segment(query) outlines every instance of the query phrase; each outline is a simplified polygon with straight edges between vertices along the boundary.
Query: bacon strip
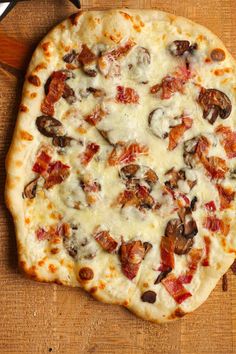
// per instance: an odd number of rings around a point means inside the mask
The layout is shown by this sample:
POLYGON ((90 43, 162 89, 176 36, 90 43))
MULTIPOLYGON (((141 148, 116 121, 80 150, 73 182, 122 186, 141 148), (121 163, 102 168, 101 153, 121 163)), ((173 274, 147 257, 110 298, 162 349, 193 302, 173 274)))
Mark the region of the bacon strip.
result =
POLYGON ((122 244, 120 248, 120 258, 122 271, 127 278, 131 280, 136 276, 140 267, 142 261, 145 255, 145 248, 141 241, 133 241, 126 243, 122 242, 122 244))
POLYGON ((48 92, 41 105, 41 112, 47 115, 52 116, 54 115, 54 105, 62 96, 64 91, 65 85, 65 81, 68 77, 66 73, 62 71, 57 71, 52 74, 50 78, 50 82, 48 88, 48 92))
POLYGON ((188 263, 188 269, 186 273, 178 277, 178 280, 183 284, 189 284, 192 280, 202 256, 202 249, 192 249, 189 254, 190 259, 188 263))
POLYGON ((32 168, 32 172, 33 171, 37 173, 42 174, 47 171, 49 164, 51 160, 51 156, 50 156, 44 151, 42 151, 37 158, 35 163, 32 168))
POLYGON ((173 239, 169 237, 163 236, 161 240, 160 248, 161 256, 161 265, 158 270, 163 272, 169 270, 170 268, 173 269, 175 264, 174 257, 174 243, 173 239))
POLYGON ((54 185, 62 183, 69 175, 70 173, 69 169, 71 168, 69 166, 64 164, 60 161, 55 161, 57 162, 50 163, 47 170, 48 175, 45 180, 44 186, 47 190, 48 189, 54 186, 54 185))
POLYGON ((184 134, 186 130, 190 129, 192 126, 192 119, 187 117, 183 117, 185 118, 182 118, 182 123, 172 128, 171 129, 169 133, 169 141, 168 150, 172 151, 178 144, 181 138, 184 134))
POLYGON ((235 191, 228 187, 228 188, 221 186, 223 185, 217 184, 216 187, 218 191, 220 199, 220 209, 222 210, 230 208, 231 204, 235 197, 235 191))
POLYGON ((110 166, 114 166, 118 164, 126 164, 135 161, 138 155, 142 154, 143 155, 147 155, 148 153, 148 147, 144 145, 141 145, 137 143, 132 143, 129 145, 123 146, 119 155, 117 152, 117 148, 114 148, 108 158, 108 162, 110 166))
POLYGON ((209 261, 210 249, 211 241, 209 237, 208 236, 204 236, 205 250, 205 255, 204 259, 203 259, 201 264, 203 265, 201 266, 209 266, 209 261))
POLYGON ((85 150, 81 158, 81 161, 82 165, 87 166, 88 164, 92 159, 95 154, 99 151, 100 147, 100 146, 95 143, 91 143, 87 145, 85 150))
POLYGON ((138 94, 133 88, 121 86, 117 86, 117 89, 116 102, 126 104, 135 104, 139 102, 139 96, 138 94))
POLYGON ((111 237, 109 232, 107 231, 98 231, 94 236, 95 239, 104 250, 110 253, 112 253, 116 250, 118 243, 111 237))
POLYGON ((184 288, 184 287, 178 278, 177 278, 172 274, 170 274, 170 275, 163 279, 162 282, 162 283, 168 292, 174 299, 178 304, 181 304, 183 301, 192 296, 192 294, 184 288))
POLYGON ((228 127, 221 125, 219 125, 215 130, 216 134, 221 135, 221 143, 223 146, 228 158, 230 159, 236 157, 236 132, 234 132, 228 127))

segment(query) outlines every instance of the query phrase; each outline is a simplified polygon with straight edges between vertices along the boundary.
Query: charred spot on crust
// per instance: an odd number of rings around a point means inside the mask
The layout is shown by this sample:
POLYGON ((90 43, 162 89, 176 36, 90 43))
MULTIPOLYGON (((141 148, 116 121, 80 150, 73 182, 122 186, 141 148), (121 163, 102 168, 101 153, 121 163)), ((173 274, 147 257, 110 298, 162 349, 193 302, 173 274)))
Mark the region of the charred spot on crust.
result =
POLYGON ((80 269, 79 272, 79 276, 81 280, 87 281, 93 279, 94 275, 94 273, 92 269, 88 267, 84 267, 80 269))
POLYGON ((210 54, 211 59, 214 61, 220 62, 221 61, 225 60, 226 55, 225 54, 224 50, 220 48, 216 48, 212 50, 210 54))
POLYGON ((28 77, 28 81, 33 85, 37 87, 39 87, 41 84, 40 78, 36 75, 29 75, 28 77))
POLYGON ((181 308, 177 308, 169 317, 169 319, 173 319, 180 318, 184 317, 187 313, 182 310, 181 308))

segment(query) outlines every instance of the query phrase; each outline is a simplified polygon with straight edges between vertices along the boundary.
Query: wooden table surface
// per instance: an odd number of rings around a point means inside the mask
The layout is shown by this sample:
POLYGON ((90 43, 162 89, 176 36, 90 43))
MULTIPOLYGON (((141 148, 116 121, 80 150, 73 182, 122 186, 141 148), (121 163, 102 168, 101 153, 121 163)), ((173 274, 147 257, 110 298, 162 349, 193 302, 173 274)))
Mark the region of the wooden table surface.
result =
MULTIPOLYGON (((118 306, 105 305, 94 300, 81 290, 68 288, 56 285, 36 283, 22 276, 17 269, 17 257, 14 230, 12 220, 4 205, 4 184, 5 180, 4 161, 11 140, 20 98, 23 74, 33 48, 51 27, 75 11, 75 7, 65 0, 32 0, 25 2, 20 2, 14 9, 0 24, 0 59, 4 60, 8 53, 8 43, 2 42, 6 35, 15 39, 16 45, 20 42, 20 55, 11 54, 10 61, 11 65, 23 69, 19 71, 0 64, 0 196, 1 200, 0 211, 0 224, 1 228, 0 253, 0 353, 63 353, 146 354, 150 353, 175 354, 236 354, 236 278, 229 270, 228 275, 228 291, 223 293, 220 282, 206 303, 192 314, 179 321, 161 326, 143 321, 118 306)), ((211 28, 223 41, 236 58, 236 11, 235 0, 134 0, 127 1, 105 0, 84 0, 81 5, 83 9, 116 7, 145 8, 156 8, 187 17, 211 28)))

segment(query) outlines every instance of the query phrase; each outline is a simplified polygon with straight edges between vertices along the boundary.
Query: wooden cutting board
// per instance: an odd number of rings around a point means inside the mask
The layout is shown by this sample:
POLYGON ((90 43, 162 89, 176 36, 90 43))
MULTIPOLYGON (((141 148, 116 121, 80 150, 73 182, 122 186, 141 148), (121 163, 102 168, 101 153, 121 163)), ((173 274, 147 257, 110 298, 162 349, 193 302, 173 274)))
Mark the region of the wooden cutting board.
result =
MULTIPOLYGON (((236 354, 236 277, 228 271, 228 291, 223 293, 220 282, 206 303, 192 314, 177 322, 160 326, 143 321, 118 306, 105 305, 94 300, 82 291, 61 286, 36 283, 23 277, 18 271, 15 238, 12 220, 4 205, 3 195, 5 178, 4 163, 6 152, 9 146, 15 122, 21 92, 23 73, 33 49, 41 38, 54 25, 76 10, 67 0, 31 0, 26 3, 20 2, 15 8, 0 24, 0 61, 8 62, 9 66, 0 66, 0 185, 1 190, 0 223, 1 229, 0 252, 0 353, 61 353, 146 354, 150 353, 175 354, 236 354), (5 39, 6 34, 14 40, 5 39), (17 70, 12 67, 16 67, 24 70, 17 70)), ((116 7, 145 8, 156 8, 187 17, 211 28, 223 41, 236 58, 236 13, 235 0, 132 0, 128 1, 104 0, 83 0, 82 5, 83 9, 116 7)))

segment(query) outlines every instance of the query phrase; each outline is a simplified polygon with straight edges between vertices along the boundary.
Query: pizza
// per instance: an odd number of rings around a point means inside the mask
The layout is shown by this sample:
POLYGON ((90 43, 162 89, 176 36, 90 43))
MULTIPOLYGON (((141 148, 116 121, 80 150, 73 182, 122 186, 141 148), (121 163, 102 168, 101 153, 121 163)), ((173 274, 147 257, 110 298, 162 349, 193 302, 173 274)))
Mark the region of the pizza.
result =
POLYGON ((158 11, 121 9, 106 11, 79 12, 57 26, 39 44, 32 58, 26 75, 16 128, 7 159, 6 201, 14 219, 17 238, 20 267, 35 280, 58 283, 84 289, 99 300, 124 306, 142 318, 160 323, 175 319, 193 311, 205 301, 221 277, 234 261, 236 249, 235 197, 236 175, 236 68, 235 61, 219 39, 207 29, 186 19, 158 11))

